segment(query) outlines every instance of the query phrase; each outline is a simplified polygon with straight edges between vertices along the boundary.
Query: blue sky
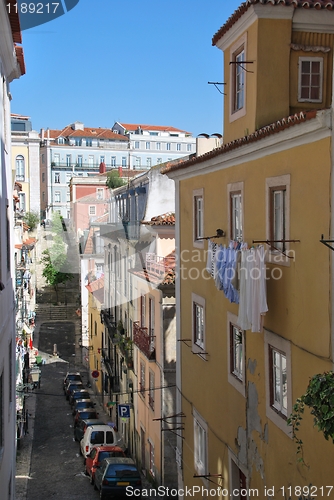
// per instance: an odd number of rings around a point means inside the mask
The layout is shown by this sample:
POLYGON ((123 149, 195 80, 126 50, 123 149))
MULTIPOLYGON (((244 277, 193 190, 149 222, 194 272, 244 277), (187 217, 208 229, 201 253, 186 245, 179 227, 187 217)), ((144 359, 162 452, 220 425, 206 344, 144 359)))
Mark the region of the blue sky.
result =
POLYGON ((42 128, 60 129, 77 120, 90 127, 111 127, 116 122, 174 126, 192 132, 195 136, 203 132, 208 133, 222 132, 223 96, 208 81, 223 81, 222 52, 211 44, 212 37, 242 2, 234 0, 140 0, 80 0, 77 6, 65 15, 46 24, 22 32, 26 69, 26 75, 11 83, 12 103, 11 112, 30 116, 34 130, 42 128))

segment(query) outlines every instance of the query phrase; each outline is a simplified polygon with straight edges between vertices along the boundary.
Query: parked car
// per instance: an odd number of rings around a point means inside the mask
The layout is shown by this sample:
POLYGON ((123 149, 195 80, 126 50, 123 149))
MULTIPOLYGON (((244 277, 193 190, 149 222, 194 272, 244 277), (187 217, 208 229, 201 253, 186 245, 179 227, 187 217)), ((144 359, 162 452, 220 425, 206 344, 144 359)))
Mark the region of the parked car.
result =
POLYGON ((90 483, 94 485, 94 482, 96 467, 100 466, 101 462, 106 458, 113 457, 126 457, 125 453, 120 447, 116 446, 94 446, 91 451, 87 456, 85 462, 85 472, 90 478, 90 483))
POLYGON ((76 411, 81 409, 88 408, 93 408, 95 407, 95 403, 89 399, 79 399, 77 400, 76 400, 73 406, 73 409, 72 414, 75 415, 76 411))
POLYGON ((67 386, 69 382, 75 382, 73 381, 83 382, 82 379, 80 372, 67 372, 67 373, 63 381, 63 389, 65 392, 66 386, 67 386))
POLYGON ((136 499, 141 496, 142 483, 140 474, 133 460, 129 458, 107 458, 102 461, 100 466, 96 468, 95 477, 94 488, 100 491, 100 499, 104 500, 105 499, 115 497, 127 497, 127 487, 132 486, 133 490, 139 491, 135 495, 136 499))
POLYGON ((103 446, 110 445, 119 446, 125 452, 125 446, 123 441, 119 433, 114 430, 111 426, 107 425, 94 425, 87 428, 87 429, 80 443, 80 450, 81 454, 85 457, 91 452, 92 447, 98 445, 103 446))
POLYGON ((83 389, 83 383, 78 381, 74 381, 76 382, 69 382, 67 386, 66 385, 65 394, 66 398, 68 401, 73 391, 83 389))
POLYGON ((72 407, 74 406, 74 402, 79 399, 86 399, 90 398, 90 394, 87 390, 83 389, 79 389, 74 391, 73 391, 69 398, 69 402, 72 407))
POLYGON ((74 418, 74 425, 75 427, 80 420, 89 419, 96 419, 100 416, 99 415, 94 408, 83 408, 85 409, 77 410, 75 415, 74 418))
POLYGON ((86 419, 80 421, 77 426, 74 427, 74 437, 75 441, 81 441, 87 428, 90 426, 95 425, 104 425, 104 421, 97 419, 86 419))

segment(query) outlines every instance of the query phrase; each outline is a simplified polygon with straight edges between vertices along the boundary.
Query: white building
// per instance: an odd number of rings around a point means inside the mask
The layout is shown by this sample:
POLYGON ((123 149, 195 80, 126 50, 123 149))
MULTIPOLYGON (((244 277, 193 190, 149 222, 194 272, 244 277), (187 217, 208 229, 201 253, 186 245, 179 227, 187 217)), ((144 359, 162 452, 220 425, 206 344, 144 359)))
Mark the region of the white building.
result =
POLYGON ((18 78, 25 73, 23 51, 20 45, 22 42, 18 15, 13 11, 9 14, 7 9, 6 2, 0 2, 0 74, 1 78, 0 97, 0 498, 11 500, 15 498, 15 441, 16 419, 15 378, 16 367, 15 358, 15 315, 14 286, 13 197, 12 172, 11 157, 10 94, 9 85, 12 80, 18 78))

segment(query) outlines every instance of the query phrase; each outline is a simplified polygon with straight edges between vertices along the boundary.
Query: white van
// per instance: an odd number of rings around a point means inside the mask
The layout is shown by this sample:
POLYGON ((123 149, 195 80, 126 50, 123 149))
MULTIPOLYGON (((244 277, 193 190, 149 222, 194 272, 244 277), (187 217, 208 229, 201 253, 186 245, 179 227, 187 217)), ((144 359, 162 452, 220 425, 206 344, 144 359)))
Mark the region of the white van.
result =
POLYGON ((119 446, 125 452, 125 446, 120 434, 108 425, 92 425, 87 428, 83 437, 80 442, 80 447, 82 455, 86 458, 86 457, 90 452, 93 446, 103 446, 110 445, 119 446))

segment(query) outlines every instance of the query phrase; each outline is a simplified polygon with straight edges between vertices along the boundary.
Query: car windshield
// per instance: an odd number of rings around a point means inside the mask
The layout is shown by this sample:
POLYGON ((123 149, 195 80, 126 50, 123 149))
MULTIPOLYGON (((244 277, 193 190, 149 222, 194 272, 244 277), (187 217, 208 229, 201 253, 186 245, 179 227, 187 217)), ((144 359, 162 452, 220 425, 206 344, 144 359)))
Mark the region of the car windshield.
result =
POLYGON ((73 398, 76 399, 80 399, 84 396, 88 396, 89 398, 89 393, 85 393, 75 392, 73 394, 73 398))
POLYGON ((93 403, 90 401, 78 401, 76 404, 76 408, 91 408, 93 407, 93 403))
POLYGON ((78 416, 80 419, 95 418, 97 415, 95 411, 94 410, 92 411, 80 411, 79 415, 78 416))
POLYGON ((124 457, 124 453, 121 451, 101 451, 98 458, 99 462, 100 462, 106 458, 111 457, 124 457))
POLYGON ((108 477, 135 477, 139 476, 139 473, 135 466, 130 464, 129 465, 119 464, 110 464, 107 471, 105 475, 108 477))

